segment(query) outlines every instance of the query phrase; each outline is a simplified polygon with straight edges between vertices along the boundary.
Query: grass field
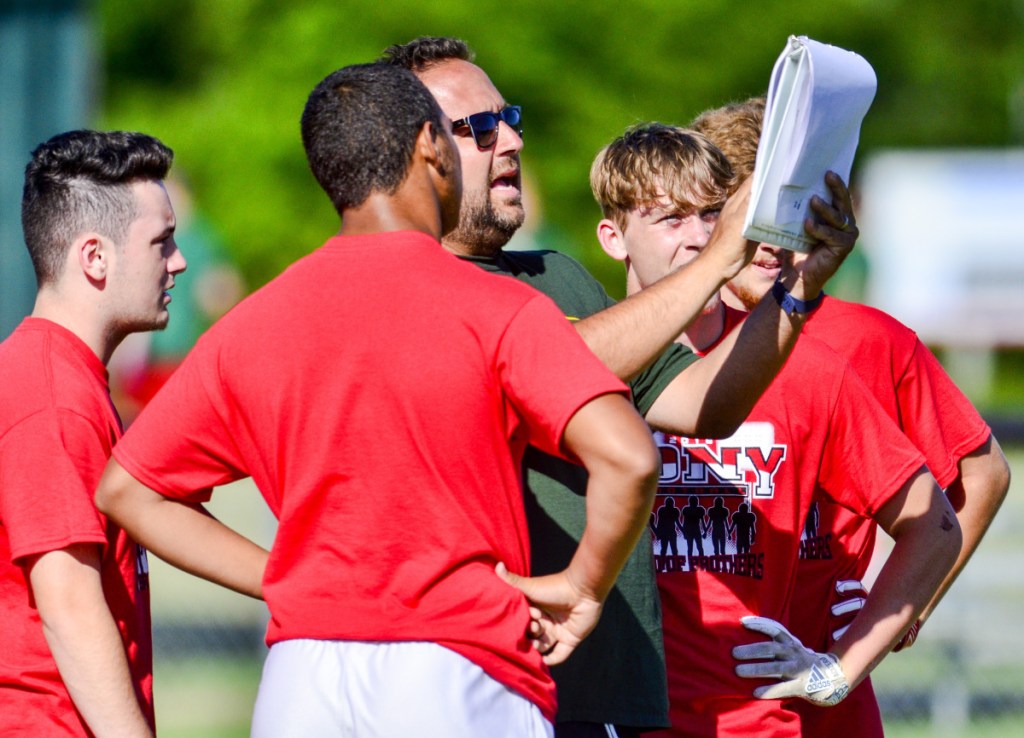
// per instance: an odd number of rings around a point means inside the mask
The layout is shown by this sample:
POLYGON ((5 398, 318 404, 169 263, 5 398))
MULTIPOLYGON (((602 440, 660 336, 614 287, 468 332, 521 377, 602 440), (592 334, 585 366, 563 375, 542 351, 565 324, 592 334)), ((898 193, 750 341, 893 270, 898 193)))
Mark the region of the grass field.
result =
POLYGON ((981 719, 970 722, 966 729, 960 726, 945 728, 927 721, 886 721, 886 738, 1008 738, 1024 735, 1024 717, 1017 716, 994 719, 981 719))
MULTIPOLYGON (((916 698, 885 712, 886 734, 891 738, 947 738, 952 737, 991 738, 1024 735, 1024 630, 1020 626, 1024 589, 1024 536, 1024 499, 1016 491, 1024 477, 1024 448, 1007 449, 1015 479, 1006 502, 983 545, 911 650, 888 658, 872 675, 880 696, 916 698)), ((262 657, 256 647, 249 658, 197 655, 192 647, 177 654, 158 653, 155 680, 159 736, 163 738, 233 738, 248 735, 251 712, 258 684, 262 657)), ((264 616, 263 605, 219 589, 171 569, 153 559, 154 621, 182 625, 214 622, 258 626, 264 616)), ((217 516, 266 544, 272 539, 272 524, 255 490, 243 484, 218 493, 212 506, 217 516)))
POLYGON ((243 659, 215 659, 196 657, 187 659, 163 660, 156 664, 154 678, 158 727, 158 735, 162 738, 241 738, 248 736, 253 704, 260 676, 261 664, 259 658, 243 659))

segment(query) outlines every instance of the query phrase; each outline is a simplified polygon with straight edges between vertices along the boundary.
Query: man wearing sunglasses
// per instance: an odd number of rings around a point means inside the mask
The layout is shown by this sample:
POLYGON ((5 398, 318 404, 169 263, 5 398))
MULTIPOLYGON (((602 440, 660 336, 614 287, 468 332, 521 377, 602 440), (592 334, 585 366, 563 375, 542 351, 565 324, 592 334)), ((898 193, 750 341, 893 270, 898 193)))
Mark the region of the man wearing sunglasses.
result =
POLYGON ((480 112, 452 122, 452 132, 471 135, 478 149, 490 149, 497 143, 499 124, 502 120, 521 137, 523 132, 521 107, 517 105, 507 105, 498 112, 480 112))
MULTIPOLYGON (((722 345, 699 361, 674 341, 716 292, 750 260, 757 245, 742 238, 741 229, 750 187, 742 188, 726 205, 710 240, 698 258, 637 295, 616 305, 580 264, 554 251, 508 252, 501 250, 524 221, 519 154, 523 146, 521 111, 508 105, 461 39, 422 38, 386 49, 383 60, 413 70, 433 94, 450 120, 461 157, 464 192, 459 224, 442 242, 447 249, 491 272, 510 275, 548 294, 574 323, 591 350, 621 378, 630 380, 634 403, 652 426, 670 433, 709 438, 728 436, 738 427, 788 356, 806 316, 786 312, 771 298, 754 311, 743 331, 734 331, 722 345)), ((626 735, 668 725, 668 706, 660 619, 650 546, 638 545, 606 602, 600 624, 567 662, 551 669, 560 694, 557 733, 560 737, 626 735)), ((585 471, 530 447, 525 455, 527 500, 533 575, 561 570, 574 551, 585 522, 585 471)), ((852 247, 857 233, 839 228, 847 221, 846 198, 837 198, 835 206, 818 200, 812 205, 820 222, 807 221, 807 231, 827 244, 813 252, 801 273, 787 287, 793 298, 812 301, 852 247)))

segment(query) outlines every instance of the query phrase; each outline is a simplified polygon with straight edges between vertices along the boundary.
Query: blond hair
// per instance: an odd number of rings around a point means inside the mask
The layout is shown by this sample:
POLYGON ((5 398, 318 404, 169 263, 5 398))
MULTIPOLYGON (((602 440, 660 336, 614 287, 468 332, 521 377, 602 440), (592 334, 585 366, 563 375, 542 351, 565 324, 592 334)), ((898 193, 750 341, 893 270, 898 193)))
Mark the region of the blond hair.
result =
POLYGON ((737 102, 703 112, 691 124, 693 128, 706 136, 727 156, 740 184, 752 174, 755 164, 757 150, 762 128, 765 108, 765 97, 754 97, 742 102, 737 102))
POLYGON ((667 198, 682 212, 690 212, 724 201, 735 185, 735 178, 728 160, 706 137, 694 131, 659 123, 644 123, 631 127, 599 152, 591 168, 590 177, 592 191, 605 216, 624 229, 627 214, 637 208, 652 205, 663 197, 667 198))

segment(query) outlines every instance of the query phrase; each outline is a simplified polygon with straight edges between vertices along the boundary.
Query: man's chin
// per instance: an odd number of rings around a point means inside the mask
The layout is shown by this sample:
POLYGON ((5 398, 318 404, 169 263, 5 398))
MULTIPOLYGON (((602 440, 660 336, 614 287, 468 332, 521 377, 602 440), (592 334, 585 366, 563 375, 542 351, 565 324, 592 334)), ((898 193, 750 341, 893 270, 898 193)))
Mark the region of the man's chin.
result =
POLYGON ((443 243, 448 249, 456 254, 477 256, 493 256, 500 252, 524 222, 525 212, 521 203, 521 197, 517 194, 513 199, 502 202, 483 201, 471 199, 462 203, 460 222, 451 232, 445 235, 443 243))
POLYGON ((752 311, 757 305, 767 292, 760 294, 741 286, 728 285, 727 288, 729 295, 725 300, 726 303, 738 309, 748 312, 752 311))
POLYGON ((510 238, 500 237, 482 238, 479 233, 468 233, 458 228, 443 237, 442 244, 445 248, 459 256, 478 256, 487 257, 496 256, 508 242, 510 238))
POLYGON ((148 320, 139 320, 133 329, 133 332, 162 331, 168 327, 170 319, 169 311, 165 308, 148 320))

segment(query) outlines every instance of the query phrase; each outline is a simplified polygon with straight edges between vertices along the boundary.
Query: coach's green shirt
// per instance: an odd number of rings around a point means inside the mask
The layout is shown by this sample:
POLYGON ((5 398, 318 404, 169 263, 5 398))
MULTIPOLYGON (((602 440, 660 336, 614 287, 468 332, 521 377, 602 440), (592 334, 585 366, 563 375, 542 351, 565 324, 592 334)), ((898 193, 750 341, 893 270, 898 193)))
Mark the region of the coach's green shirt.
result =
MULTIPOLYGON (((651 540, 645 535, 631 556, 607 600, 598 626, 565 663, 551 669, 558 688, 558 722, 581 721, 643 727, 668 727, 668 703, 659 600, 655 583, 651 540)), ((527 514, 531 543, 533 574, 540 575, 560 571, 568 565, 585 525, 586 472, 580 467, 530 448, 524 457, 527 514)), ((579 263, 555 251, 504 251, 495 257, 464 257, 488 271, 511 276, 534 287, 551 298, 569 319, 582 319, 614 304, 601 285, 579 263)), ((630 384, 636 407, 644 416, 667 385, 696 358, 689 350, 675 343, 630 384)))

